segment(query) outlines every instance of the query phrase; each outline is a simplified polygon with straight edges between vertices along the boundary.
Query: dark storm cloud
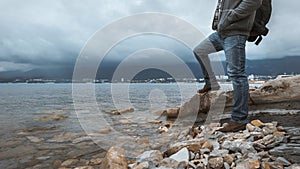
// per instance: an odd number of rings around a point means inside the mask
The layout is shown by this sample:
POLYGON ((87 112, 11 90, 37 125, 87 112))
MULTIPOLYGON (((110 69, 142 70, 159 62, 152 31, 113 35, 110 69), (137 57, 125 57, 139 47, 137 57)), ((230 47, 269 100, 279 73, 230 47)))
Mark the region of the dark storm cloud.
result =
MULTIPOLYGON (((216 2, 217 1, 205 0, 130 0, 126 1, 122 0, 60 0, 45 1, 33 0, 22 1, 16 0, 1 0, 0 3, 0 63, 0 71, 15 70, 23 70, 41 66, 48 66, 60 64, 73 64, 81 49, 90 36, 102 27, 119 18, 129 16, 133 14, 145 12, 161 12, 170 14, 176 16, 189 22, 206 34, 211 33, 211 22, 216 2)), ((271 31, 268 37, 264 39, 263 43, 258 47, 251 44, 248 45, 249 59, 253 59, 271 57, 280 57, 288 55, 300 55, 299 39, 298 36, 300 33, 299 26, 300 12, 297 8, 300 4, 299 0, 290 0, 288 1, 273 1, 274 10, 269 26, 271 31)), ((165 27, 171 31, 180 29, 165 27)), ((124 50, 129 47, 124 44, 124 50)), ((125 26, 119 30, 126 29, 126 24, 125 26)))

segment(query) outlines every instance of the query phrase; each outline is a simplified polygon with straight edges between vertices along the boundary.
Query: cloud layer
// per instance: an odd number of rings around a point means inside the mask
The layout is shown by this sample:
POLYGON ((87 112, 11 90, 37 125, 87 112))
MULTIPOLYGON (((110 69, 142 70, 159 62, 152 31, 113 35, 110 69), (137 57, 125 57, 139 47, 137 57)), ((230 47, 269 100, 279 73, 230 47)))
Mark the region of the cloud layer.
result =
MULTIPOLYGON (((74 0, 70 1, 64 0, 53 0, 48 2, 36 0, 18 1, 20 0, 1 0, 0 3, 0 64, 0 71, 21 70, 28 70, 34 67, 70 64, 74 63, 81 49, 89 38, 98 30, 117 19, 139 13, 148 12, 160 12, 173 15, 185 20, 193 25, 207 35, 212 32, 210 28, 216 1, 206 0, 191 0, 187 1, 181 0, 131 0, 127 1, 121 0, 74 0)), ((271 31, 260 46, 248 45, 248 58, 252 59, 274 57, 281 57, 289 55, 300 55, 299 38, 300 31, 299 26, 300 12, 297 8, 300 4, 299 0, 291 0, 287 1, 273 1, 273 14, 269 26, 271 31)), ((122 44, 123 50, 127 50, 130 46, 134 42, 128 42, 130 45, 122 44)), ((142 42, 135 41, 136 45, 142 42)), ((123 29, 127 29, 125 24, 123 29)), ((144 49, 146 45, 141 45, 144 49)))

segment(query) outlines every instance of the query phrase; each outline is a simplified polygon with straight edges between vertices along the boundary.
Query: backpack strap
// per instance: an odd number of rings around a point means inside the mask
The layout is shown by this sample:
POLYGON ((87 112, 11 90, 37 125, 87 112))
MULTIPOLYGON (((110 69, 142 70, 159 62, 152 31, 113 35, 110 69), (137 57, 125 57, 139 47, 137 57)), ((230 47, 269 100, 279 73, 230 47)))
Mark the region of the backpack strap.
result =
POLYGON ((263 39, 261 35, 259 35, 258 38, 255 43, 256 45, 260 45, 259 44, 262 40, 263 39))

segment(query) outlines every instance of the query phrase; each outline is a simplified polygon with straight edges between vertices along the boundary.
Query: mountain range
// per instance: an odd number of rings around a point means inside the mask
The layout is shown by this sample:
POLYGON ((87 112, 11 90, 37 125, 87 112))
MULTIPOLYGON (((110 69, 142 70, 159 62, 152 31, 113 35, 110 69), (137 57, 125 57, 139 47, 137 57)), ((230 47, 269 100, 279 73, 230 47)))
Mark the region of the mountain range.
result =
MULTIPOLYGON (((248 74, 261 75, 276 76, 280 74, 300 74, 300 65, 299 67, 300 60, 300 56, 286 56, 288 57, 279 58, 273 59, 275 58, 256 60, 247 60, 247 65, 246 69, 248 74)), ((71 80, 73 74, 74 64, 61 67, 52 67, 33 69, 25 72, 19 71, 12 71, 0 72, 0 82, 10 82, 16 79, 20 79, 22 80, 38 78, 44 79, 57 80, 71 80)), ((136 74, 134 79, 145 80, 150 79, 165 78, 172 77, 169 73, 156 69, 147 69, 136 74)), ((116 69, 119 63, 106 61, 106 62, 101 64, 97 74, 97 79, 106 79, 111 80, 116 69)), ((193 73, 195 78, 201 78, 202 74, 200 73, 201 71, 199 64, 195 62, 186 63, 193 73)), ((182 78, 191 78, 189 77, 180 77, 185 75, 183 74, 177 73, 179 77, 182 78)), ((176 69, 177 65, 166 65, 166 67, 172 67, 176 69)), ((226 63, 227 62, 223 61, 222 64, 225 69, 226 63)))

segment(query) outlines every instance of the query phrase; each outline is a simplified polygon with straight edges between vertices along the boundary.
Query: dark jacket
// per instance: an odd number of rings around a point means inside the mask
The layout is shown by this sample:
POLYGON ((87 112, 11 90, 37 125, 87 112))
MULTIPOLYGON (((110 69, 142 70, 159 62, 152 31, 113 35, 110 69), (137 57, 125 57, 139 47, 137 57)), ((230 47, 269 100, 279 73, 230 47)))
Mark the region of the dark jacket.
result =
MULTIPOLYGON (((213 23, 213 30, 217 30, 221 37, 224 38, 231 36, 238 35, 242 35, 249 36, 254 20, 256 11, 260 6, 262 4, 262 0, 222 0, 222 2, 220 5, 220 17, 214 20, 213 23)), ((214 19, 217 16, 215 15, 214 19)))

